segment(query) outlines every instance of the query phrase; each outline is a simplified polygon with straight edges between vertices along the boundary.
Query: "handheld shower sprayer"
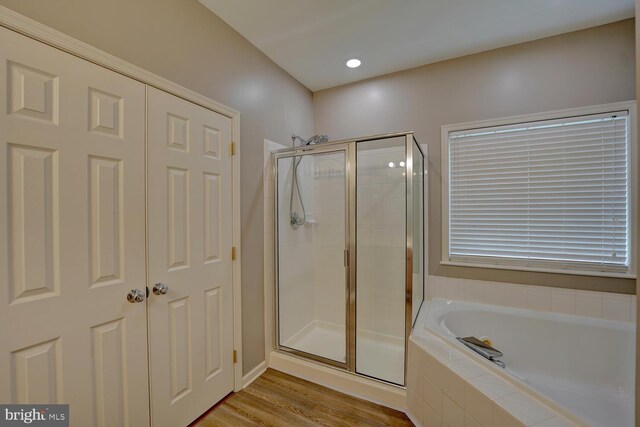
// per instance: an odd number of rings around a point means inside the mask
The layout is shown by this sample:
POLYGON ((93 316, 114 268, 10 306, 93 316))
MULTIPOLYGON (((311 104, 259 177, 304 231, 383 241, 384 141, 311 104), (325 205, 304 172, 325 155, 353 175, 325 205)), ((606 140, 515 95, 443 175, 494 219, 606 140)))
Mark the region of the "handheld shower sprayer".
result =
POLYGON ((311 145, 328 142, 328 136, 326 135, 315 135, 306 140, 301 137, 296 135, 292 135, 292 145, 295 146, 296 139, 300 141, 300 145, 298 146, 306 146, 311 145))
MULTIPOLYGON (((294 230, 306 223, 306 213, 298 181, 298 167, 303 157, 301 156, 294 157, 292 180, 292 184, 290 198, 290 225, 294 230), (294 193, 297 193, 297 195, 301 209, 301 214, 293 210, 294 193)), ((308 146, 328 142, 329 139, 327 135, 315 135, 306 140, 301 137, 296 135, 292 135, 292 145, 295 146, 296 139, 300 141, 300 146, 308 146)))

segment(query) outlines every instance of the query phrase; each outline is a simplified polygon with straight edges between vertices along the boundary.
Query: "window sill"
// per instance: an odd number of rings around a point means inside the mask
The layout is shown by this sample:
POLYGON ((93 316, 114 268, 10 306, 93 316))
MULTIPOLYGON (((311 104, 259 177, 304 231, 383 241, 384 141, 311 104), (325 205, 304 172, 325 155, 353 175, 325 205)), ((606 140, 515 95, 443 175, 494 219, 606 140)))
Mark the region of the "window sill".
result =
POLYGON ((444 260, 440 261, 440 265, 464 267, 477 268, 525 271, 558 274, 574 275, 598 277, 605 277, 636 280, 637 274, 599 271, 578 270, 566 269, 558 269, 539 267, 522 266, 512 265, 505 265, 478 263, 458 262, 444 260))

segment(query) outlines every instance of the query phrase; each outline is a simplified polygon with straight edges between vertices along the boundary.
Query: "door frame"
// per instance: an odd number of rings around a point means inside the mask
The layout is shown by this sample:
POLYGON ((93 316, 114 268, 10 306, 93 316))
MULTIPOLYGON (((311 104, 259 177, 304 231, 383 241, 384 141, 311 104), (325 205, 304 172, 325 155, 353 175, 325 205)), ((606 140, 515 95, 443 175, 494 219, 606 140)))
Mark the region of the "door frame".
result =
MULTIPOLYGON (((413 182, 411 178, 414 158, 420 155, 425 162, 424 154, 412 131, 405 131, 332 141, 308 146, 298 146, 279 149, 271 152, 271 170, 274 175, 275 202, 273 206, 274 224, 274 267, 273 312, 275 316, 274 332, 275 344, 274 350, 280 353, 287 353, 297 357, 318 362, 331 367, 342 369, 350 374, 398 388, 406 388, 407 374, 406 368, 408 358, 409 338, 413 325, 412 311, 413 303, 413 251, 414 247, 413 234, 413 210, 412 206, 413 182), (341 364, 324 358, 281 346, 279 336, 279 320, 278 233, 278 163, 278 159, 337 151, 346 149, 347 157, 347 205, 348 229, 347 235, 348 243, 348 287, 347 298, 348 302, 347 325, 347 363, 341 364), (406 222, 405 239, 406 244, 405 259, 405 307, 404 360, 405 366, 404 385, 402 385, 357 372, 356 366, 357 304, 357 215, 357 147, 359 143, 382 140, 392 138, 403 138, 407 171, 405 182, 405 218, 406 222)), ((423 250, 424 254, 424 234, 423 236, 423 250)), ((308 374, 308 369, 302 369, 308 374)), ((426 263, 422 260, 423 268, 426 263)))
POLYGON ((355 365, 355 312, 354 308, 355 296, 355 268, 350 267, 355 265, 355 178, 355 148, 355 142, 345 142, 338 144, 330 144, 326 143, 321 145, 294 147, 276 151, 271 154, 273 160, 275 193, 274 214, 275 221, 274 228, 274 298, 275 320, 274 324, 275 348, 281 351, 304 357, 322 363, 350 371, 355 365), (280 310, 279 287, 280 278, 279 271, 279 215, 278 160, 289 158, 295 159, 300 157, 344 152, 345 168, 344 167, 345 176, 345 281, 345 362, 341 362, 321 356, 284 346, 280 341, 280 310))
POLYGON ((238 354, 234 368, 234 391, 240 391, 243 387, 242 360, 241 269, 242 252, 241 248, 240 175, 240 113, 237 111, 189 89, 121 59, 24 16, 4 6, 0 6, 0 25, 21 34, 120 74, 208 109, 232 119, 232 144, 234 144, 232 160, 232 219, 233 225, 232 244, 235 249, 235 260, 232 264, 233 312, 233 331, 234 351, 238 354))

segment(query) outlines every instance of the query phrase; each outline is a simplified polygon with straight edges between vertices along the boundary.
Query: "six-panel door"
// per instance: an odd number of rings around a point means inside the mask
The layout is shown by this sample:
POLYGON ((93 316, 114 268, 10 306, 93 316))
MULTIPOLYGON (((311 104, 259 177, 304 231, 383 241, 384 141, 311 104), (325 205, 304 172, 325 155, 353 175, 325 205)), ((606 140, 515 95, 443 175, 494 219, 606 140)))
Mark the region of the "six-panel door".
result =
POLYGON ((179 426, 188 424, 233 390, 234 384, 233 370, 232 261, 232 186, 230 145, 231 139, 231 119, 153 88, 148 88, 148 244, 149 286, 168 287, 166 294, 151 294, 149 298, 149 335, 152 420, 154 426, 179 426))
POLYGON ((70 403, 71 426, 149 426, 146 303, 128 303, 126 295, 133 288, 145 289, 145 85, 0 27, 0 239, 0 403, 70 403))
POLYGON ((233 390, 232 233, 231 119, 149 87, 148 103, 145 107, 145 85, 0 27, 3 48, 0 57, 0 274, 0 403, 70 403, 71 426, 149 426, 151 414, 155 426, 186 425, 233 390), (145 112, 148 116, 147 189, 145 196, 145 112), (139 302, 129 302, 127 296, 133 288, 140 290, 139 302), (150 291, 158 283, 150 299, 144 297, 148 278, 150 291), (145 249, 145 226, 149 237, 145 249))

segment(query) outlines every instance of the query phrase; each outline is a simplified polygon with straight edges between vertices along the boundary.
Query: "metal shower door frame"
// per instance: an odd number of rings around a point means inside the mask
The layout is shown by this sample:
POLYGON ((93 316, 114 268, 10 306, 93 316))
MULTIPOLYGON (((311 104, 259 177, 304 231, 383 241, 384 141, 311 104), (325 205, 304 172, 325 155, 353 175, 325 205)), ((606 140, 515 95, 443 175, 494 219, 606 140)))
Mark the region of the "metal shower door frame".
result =
POLYGON ((351 166, 351 159, 354 155, 354 146, 346 142, 338 144, 332 143, 325 143, 316 145, 290 148, 279 150, 273 153, 273 172, 275 189, 274 214, 274 264, 275 284, 274 289, 276 349, 298 356, 350 371, 352 364, 351 358, 352 326, 350 313, 351 309, 350 305, 352 284, 352 277, 356 277, 351 266, 356 261, 352 259, 353 250, 351 237, 355 232, 352 222, 352 210, 355 206, 351 201, 351 192, 355 187, 355 168, 351 166), (280 343, 280 304, 279 293, 280 289, 279 276, 279 196, 278 176, 279 168, 278 164, 279 160, 289 158, 295 159, 299 157, 344 152, 345 167, 345 251, 349 258, 345 270, 345 343, 346 359, 344 363, 314 354, 287 347, 280 343))
MULTIPOLYGON (((413 255, 414 251, 413 230, 413 160, 415 156, 422 156, 424 166, 424 155, 420 146, 412 132, 398 132, 330 142, 309 146, 281 149, 273 153, 273 174, 275 178, 274 229, 275 318, 276 349, 281 351, 343 369, 358 376, 405 389, 409 338, 412 328, 413 255), (345 247, 348 251, 348 262, 346 268, 346 346, 347 352, 345 364, 316 355, 288 348, 280 345, 279 274, 278 177, 278 160, 284 158, 294 158, 300 156, 334 152, 345 151, 345 163, 346 182, 345 202, 346 212, 345 247), (356 347, 357 331, 356 326, 357 304, 357 227, 357 176, 357 143, 394 138, 405 137, 405 161, 406 175, 405 188, 406 230, 405 285, 405 305, 404 386, 356 372, 356 347)), ((424 204, 424 181, 422 199, 424 204)), ((423 267, 423 290, 425 272, 423 267)), ((422 244, 425 245, 423 232, 422 244)))
MULTIPOLYGON (((407 133, 406 136, 406 240, 406 274, 405 272, 406 288, 405 321, 405 351, 404 355, 405 361, 404 382, 406 386, 407 379, 408 353, 409 338, 413 327, 413 270, 414 262, 413 260, 414 248, 417 242, 414 242, 413 235, 414 220, 413 191, 414 159, 418 156, 422 156, 422 168, 424 173, 424 165, 425 157, 420 146, 413 133, 407 133)), ((425 217, 425 213, 423 210, 422 239, 422 249, 420 253, 422 257, 422 280, 423 296, 420 305, 424 302, 425 282, 425 250, 425 230, 428 225, 424 223, 425 217)), ((423 173, 422 192, 420 199, 424 206, 425 187, 424 175, 423 173)))

